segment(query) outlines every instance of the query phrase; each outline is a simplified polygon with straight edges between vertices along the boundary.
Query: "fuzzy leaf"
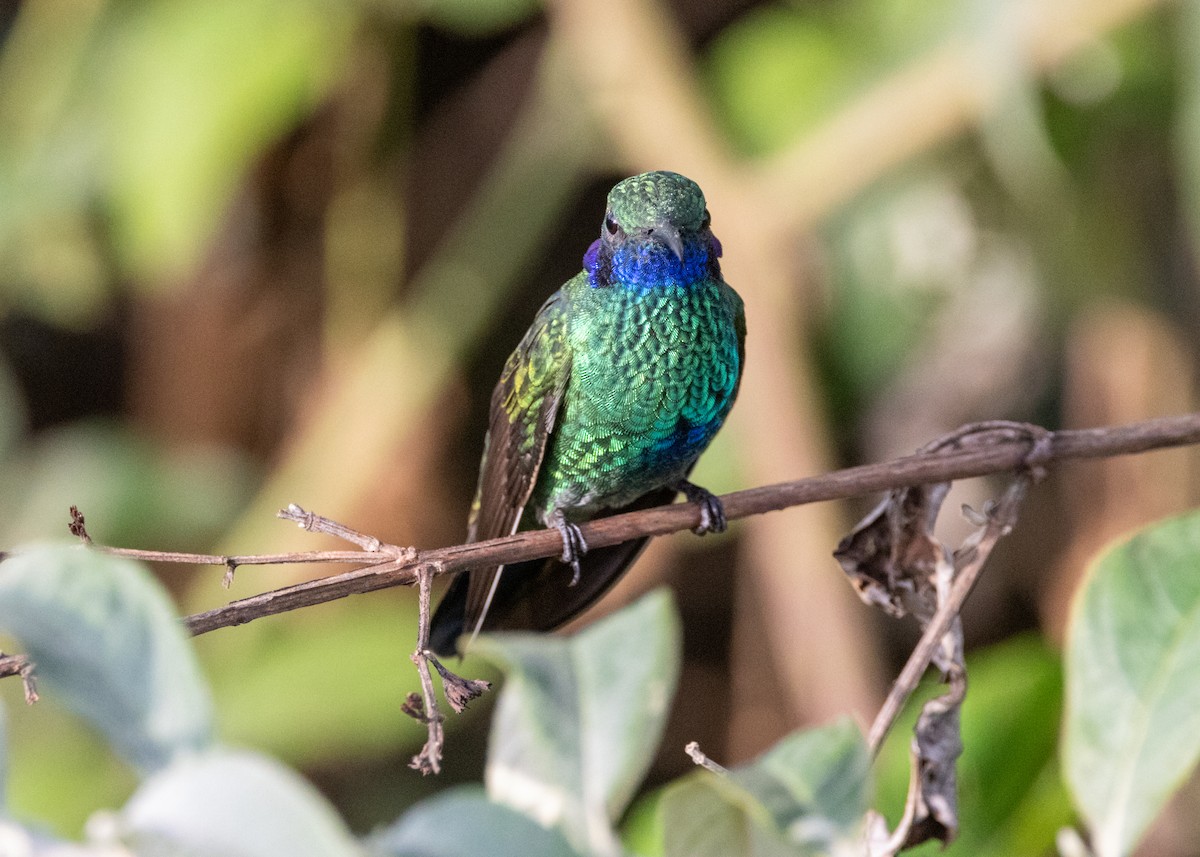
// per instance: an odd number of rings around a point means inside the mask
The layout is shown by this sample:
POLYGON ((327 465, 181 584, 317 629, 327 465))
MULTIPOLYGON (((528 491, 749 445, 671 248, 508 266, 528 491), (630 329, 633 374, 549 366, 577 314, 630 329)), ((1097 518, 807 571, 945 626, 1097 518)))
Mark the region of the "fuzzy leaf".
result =
POLYGON ((161 855, 187 855, 191 857, 279 857, 360 857, 363 853, 330 804, 314 788, 289 769, 267 757, 249 753, 220 750, 180 759, 145 782, 121 813, 121 832, 140 857, 157 857, 161 855))
POLYGON ((26 550, 0 564, 0 627, 17 637, 32 658, 42 695, 53 696, 104 733, 116 751, 145 773, 163 766, 177 753, 209 746, 213 729, 210 697, 187 637, 165 592, 140 564, 70 546, 48 546, 26 550))
POLYGON ((474 650, 506 667, 507 679, 493 720, 486 781, 491 798, 520 810, 545 826, 558 826, 579 852, 606 854, 620 851, 611 823, 622 814, 650 764, 662 733, 679 672, 679 631, 677 615, 669 594, 660 590, 568 639, 528 634, 497 635, 477 640, 474 650))
POLYGON ((690 855, 817 855, 852 852, 861 835, 860 827, 867 808, 869 758, 863 737, 852 721, 843 720, 827 727, 792 734, 751 764, 721 776, 701 772, 669 788, 662 801, 667 857, 690 855))
POLYGON ((577 857, 560 832, 542 827, 525 815, 488 799, 481 789, 465 787, 444 793, 419 803, 392 825, 368 840, 369 852, 380 857, 470 857, 485 853, 491 857, 577 857))

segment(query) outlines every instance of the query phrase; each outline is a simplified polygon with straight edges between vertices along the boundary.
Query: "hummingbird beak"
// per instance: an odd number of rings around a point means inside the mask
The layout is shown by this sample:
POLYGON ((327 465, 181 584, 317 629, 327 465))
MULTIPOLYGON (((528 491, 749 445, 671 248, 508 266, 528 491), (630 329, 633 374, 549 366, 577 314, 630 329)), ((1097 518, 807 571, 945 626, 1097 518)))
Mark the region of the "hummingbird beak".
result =
POLYGON ((649 229, 649 234, 669 248, 678 260, 682 261, 684 253, 683 241, 679 230, 671 224, 659 224, 649 229))

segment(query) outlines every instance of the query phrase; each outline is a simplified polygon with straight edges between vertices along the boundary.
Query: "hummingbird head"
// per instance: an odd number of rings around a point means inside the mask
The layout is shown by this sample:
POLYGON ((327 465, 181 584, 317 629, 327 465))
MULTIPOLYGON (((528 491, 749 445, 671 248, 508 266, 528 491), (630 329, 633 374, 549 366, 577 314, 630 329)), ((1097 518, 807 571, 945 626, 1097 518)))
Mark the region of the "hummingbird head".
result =
POLYGON ((719 272, 716 260, 721 254, 720 245, 709 230, 710 218, 703 193, 695 182, 675 172, 655 171, 627 178, 616 185, 610 193, 600 238, 589 250, 584 263, 595 286, 609 285, 614 277, 630 285, 643 286, 673 282, 688 283, 719 272))

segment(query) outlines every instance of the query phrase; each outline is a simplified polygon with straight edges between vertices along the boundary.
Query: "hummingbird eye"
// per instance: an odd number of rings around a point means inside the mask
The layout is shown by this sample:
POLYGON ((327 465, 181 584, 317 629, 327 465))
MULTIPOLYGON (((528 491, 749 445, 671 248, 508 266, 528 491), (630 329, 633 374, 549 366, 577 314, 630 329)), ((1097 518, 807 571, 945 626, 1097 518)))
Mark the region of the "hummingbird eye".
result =
POLYGON ((711 223, 711 216, 709 211, 705 209, 702 220, 701 225, 701 229, 705 229, 709 227, 711 223))
POLYGON ((614 236, 620 231, 620 227, 611 213, 607 213, 605 217, 604 225, 606 230, 609 235, 614 236))

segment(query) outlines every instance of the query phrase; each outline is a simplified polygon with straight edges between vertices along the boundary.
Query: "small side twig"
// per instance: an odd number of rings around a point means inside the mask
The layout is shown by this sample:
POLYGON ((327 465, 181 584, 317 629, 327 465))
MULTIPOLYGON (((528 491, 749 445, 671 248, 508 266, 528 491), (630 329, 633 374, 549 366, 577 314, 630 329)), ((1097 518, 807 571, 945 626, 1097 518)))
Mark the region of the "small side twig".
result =
POLYGON ((698 742, 692 741, 685 746, 685 751, 691 758, 695 764, 719 775, 725 775, 729 773, 728 769, 713 760, 704 753, 700 748, 698 742))
MULTIPOLYGON (((244 555, 207 554, 114 547, 96 543, 87 531, 83 514, 76 506, 70 506, 69 532, 89 548, 101 553, 145 561, 184 564, 224 566, 226 570, 225 579, 231 581, 234 570, 243 565, 303 564, 308 563, 343 563, 363 566, 380 565, 400 559, 413 559, 416 555, 415 549, 382 543, 373 537, 359 535, 367 542, 373 542, 377 547, 351 551, 309 551, 272 554, 244 555)), ((277 517, 294 520, 288 513, 292 510, 303 516, 309 515, 293 503, 288 509, 280 512, 277 517)), ((324 532, 345 537, 341 532, 314 528, 313 532, 324 532)), ((335 524, 338 529, 353 534, 358 532, 335 524)), ((360 543, 352 538, 346 538, 356 544, 360 543)), ((324 521, 329 520, 316 516, 311 516, 324 521)))
POLYGON ((293 502, 285 509, 277 513, 278 518, 295 522, 300 528, 309 532, 328 534, 357 545, 362 551, 374 553, 384 553, 394 557, 399 553, 415 555, 413 548, 402 548, 384 543, 376 537, 366 534, 323 516, 305 510, 293 502))
POLYGON ((410 696, 409 704, 404 710, 409 714, 426 723, 428 730, 428 737, 420 752, 410 761, 410 767, 425 775, 439 773, 444 743, 443 719, 439 711, 429 666, 428 643, 431 612, 431 584, 434 567, 422 566, 417 572, 419 612, 417 648, 410 657, 418 669, 422 690, 419 706, 410 696))
POLYGON ((485 680, 469 679, 459 676, 448 669, 430 652, 426 651, 425 655, 440 675, 443 683, 443 690, 448 702, 456 713, 462 713, 468 706, 469 702, 478 697, 491 688, 491 683, 485 680))
POLYGON ((35 665, 28 656, 19 654, 7 655, 0 653, 0 678, 16 675, 21 677, 23 686, 25 702, 30 705, 37 702, 39 698, 36 685, 35 671, 35 665))
POLYGON ((955 553, 955 576, 947 598, 938 607, 889 692, 868 733, 868 745, 873 756, 878 753, 884 739, 923 675, 963 607, 996 543, 1015 526, 1019 505, 1035 475, 1027 472, 1019 475, 1009 487, 995 508, 988 513, 986 525, 955 553))

